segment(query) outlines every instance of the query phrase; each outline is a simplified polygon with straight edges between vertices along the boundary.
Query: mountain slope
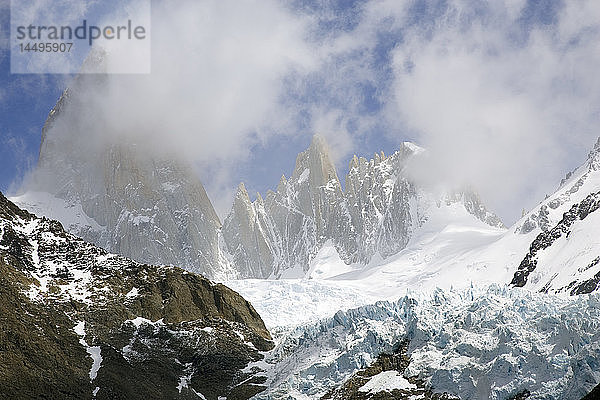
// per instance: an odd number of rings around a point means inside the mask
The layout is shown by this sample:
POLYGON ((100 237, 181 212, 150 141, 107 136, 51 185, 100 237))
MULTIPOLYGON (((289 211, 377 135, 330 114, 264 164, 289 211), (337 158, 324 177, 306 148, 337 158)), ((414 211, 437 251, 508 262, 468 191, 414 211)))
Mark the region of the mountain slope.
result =
POLYGON ((271 338, 255 309, 234 291, 178 268, 143 265, 122 257, 110 254, 65 232, 58 222, 35 216, 18 208, 0 194, 0 292, 2 299, 0 319, 1 332, 0 397, 15 398, 97 398, 101 399, 196 398, 201 395, 215 400, 220 396, 231 398, 247 398, 264 389, 258 369, 243 371, 248 363, 262 359, 261 352, 272 348, 271 338))
POLYGON ((364 378, 357 372, 376 364, 377 357, 391 353, 399 344, 408 341, 409 366, 393 375, 396 382, 412 388, 406 395, 422 396, 427 390, 450 393, 461 398, 486 399, 532 398, 580 399, 600 383, 597 366, 599 354, 597 326, 599 313, 597 287, 600 221, 598 211, 600 181, 598 174, 600 140, 585 163, 566 179, 555 192, 508 230, 489 226, 467 211, 462 202, 431 202, 423 224, 416 228, 405 248, 386 259, 372 259, 368 266, 346 268, 331 242, 314 259, 310 277, 326 276, 327 280, 303 279, 272 281, 250 280, 227 282, 252 301, 278 339, 277 347, 266 357, 269 390, 257 398, 286 398, 290 392, 297 398, 357 393, 341 382, 359 382, 369 388, 368 398, 388 398, 381 380, 364 378), (533 271, 529 271, 524 290, 510 286, 523 259, 535 262, 533 271), (535 225, 523 230, 526 221, 534 221, 535 225), (425 382, 424 387, 418 386, 418 379, 425 382))
POLYGON ((219 279, 244 278, 314 278, 339 276, 345 280, 361 280, 370 275, 392 275, 388 286, 435 285, 465 285, 457 277, 488 283, 512 281, 518 285, 529 285, 537 290, 584 292, 594 289, 600 269, 595 261, 598 254, 589 237, 597 224, 595 216, 578 221, 572 227, 582 239, 564 244, 570 231, 557 227, 569 209, 600 189, 598 144, 585 165, 568 175, 557 191, 503 234, 501 221, 485 207, 474 191, 467 188, 436 191, 419 183, 408 171, 409 161, 422 156, 425 150, 406 142, 393 155, 376 154, 372 160, 355 157, 351 160, 343 189, 324 140, 316 135, 308 149, 298 155, 295 168, 289 179, 283 175, 276 189, 252 202, 243 184, 238 189, 231 211, 222 225, 204 189, 189 164, 166 153, 150 152, 139 143, 104 141, 90 143, 89 139, 103 136, 81 134, 102 131, 87 116, 85 103, 78 96, 78 86, 103 88, 102 78, 81 76, 58 102, 45 124, 38 165, 24 195, 14 198, 23 207, 62 220, 69 231, 105 248, 139 260, 162 264, 172 264, 219 279), (535 239, 554 229, 564 231, 563 238, 549 249, 536 248, 544 239, 535 239), (525 278, 533 269, 525 257, 535 258, 537 267, 530 280, 525 278), (570 255, 568 260, 554 257, 557 252, 570 255), (519 278, 512 276, 520 264, 519 278))
MULTIPOLYGON (((110 88, 104 76, 82 75, 76 78, 51 111, 43 128, 38 164, 20 196, 12 198, 20 206, 61 221, 69 231, 110 251, 144 262, 176 265, 217 279, 246 278, 280 278, 305 276, 311 268, 311 263, 328 242, 346 266, 363 266, 380 257, 387 258, 405 248, 415 231, 427 218, 427 209, 435 202, 462 204, 467 212, 493 226, 502 226, 500 220, 486 209, 471 190, 462 190, 436 195, 414 182, 405 171, 408 161, 424 150, 410 143, 404 143, 394 155, 376 154, 373 160, 353 157, 343 190, 324 140, 315 135, 308 149, 297 156, 295 169, 289 179, 283 176, 277 188, 252 202, 244 186, 240 186, 230 213, 222 225, 201 183, 189 162, 167 151, 129 140, 128 130, 140 129, 136 125, 119 127, 124 132, 105 132, 103 107, 87 100, 85 94, 91 91, 102 93, 110 88)), ((101 55, 92 62, 104 62, 101 55)))
POLYGON ((315 136, 309 148, 298 155, 294 172, 288 181, 283 175, 275 192, 269 191, 264 200, 260 197, 252 204, 243 186, 238 192, 231 212, 224 222, 223 233, 226 245, 230 253, 234 254, 234 262, 242 277, 280 277, 301 274, 307 269, 311 259, 328 238, 334 237, 336 241, 342 241, 342 234, 351 232, 350 222, 342 200, 342 190, 334 167, 329 156, 325 142, 320 137, 315 136), (246 226, 252 226, 251 230, 257 235, 255 239, 249 238, 244 232, 246 226))
POLYGON ((600 196, 600 137, 584 164, 568 175, 559 188, 557 192, 550 196, 518 223, 515 232, 526 234, 537 234, 531 242, 529 249, 518 266, 511 283, 516 286, 523 286, 546 292, 567 292, 571 294, 589 293, 597 289, 600 282, 600 196))

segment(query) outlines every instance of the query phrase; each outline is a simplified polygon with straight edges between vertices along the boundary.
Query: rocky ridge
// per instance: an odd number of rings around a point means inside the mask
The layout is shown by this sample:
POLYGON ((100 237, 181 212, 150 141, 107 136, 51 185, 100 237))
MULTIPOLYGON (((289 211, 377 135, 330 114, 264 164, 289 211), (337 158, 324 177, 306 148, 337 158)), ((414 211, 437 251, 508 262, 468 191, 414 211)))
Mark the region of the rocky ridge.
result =
MULTIPOLYGON (((540 233, 531 244, 530 249, 528 253, 520 264, 511 282, 512 285, 522 287, 526 285, 529 275, 536 269, 538 262, 538 253, 551 247, 560 239, 567 240, 572 231, 579 225, 587 222, 585 218, 600 208, 600 192, 589 194, 582 202, 573 205, 563 216, 560 222, 551 229, 540 233)), ((600 271, 591 278, 580 282, 574 280, 566 287, 558 290, 569 290, 571 295, 589 293, 597 289, 600 278, 600 271)), ((591 269, 596 270, 600 269, 600 254, 594 253, 588 256, 589 264, 579 266, 577 271, 581 273, 591 269)), ((545 284, 542 291, 546 292, 550 289, 551 281, 557 276, 553 276, 549 282, 545 284)))
POLYGON ((582 201, 587 195, 595 191, 594 188, 598 186, 598 175, 600 175, 600 136, 597 142, 589 153, 585 163, 571 172, 569 172, 561 182, 556 192, 546 198, 536 207, 525 215, 515 226, 515 232, 525 234, 532 232, 538 233, 550 230, 555 224, 559 222, 565 212, 569 209, 572 204, 582 201))
MULTIPOLYGON (((411 238, 412 232, 426 220, 428 208, 435 202, 461 202, 468 212, 490 225, 501 226, 501 221, 486 209, 472 190, 465 189, 435 196, 411 180, 405 171, 408 160, 423 151, 417 146, 405 142, 396 153, 387 158, 382 152, 370 160, 353 156, 343 189, 325 141, 316 135, 308 149, 298 155, 294 171, 288 179, 283 175, 277 188, 252 202, 243 184, 238 189, 231 211, 222 224, 191 163, 164 149, 156 149, 129 138, 127 130, 136 130, 137 126, 123 127, 124 132, 106 132, 112 129, 104 126, 108 111, 85 96, 90 91, 101 94, 112 88, 104 75, 83 74, 76 77, 51 111, 43 128, 38 165, 23 189, 26 195, 14 199, 22 206, 62 221, 73 220, 65 226, 68 231, 111 252, 152 264, 173 264, 215 279, 300 277, 309 270, 311 261, 329 239, 345 263, 366 265, 376 256, 386 258, 403 249, 411 238), (52 204, 63 202, 63 210, 52 213, 52 204), (75 208, 80 218, 71 218, 75 208)), ((88 62, 100 65, 104 62, 104 54, 96 54, 88 62)))
POLYGON ((260 317, 249 303, 229 288, 178 268, 149 266, 107 252, 67 233, 57 221, 39 218, 17 207, 0 194, 0 292, 3 299, 0 314, 0 382, 0 397, 15 398, 131 399, 160 398, 182 399, 203 397, 216 400, 220 395, 232 399, 245 399, 263 390, 264 379, 258 368, 245 369, 249 363, 262 360, 262 353, 273 346, 270 335, 260 317))
POLYGON ((308 271, 311 260, 327 241, 331 241, 340 257, 347 264, 368 264, 374 256, 388 257, 397 253, 405 247, 414 231, 426 221, 431 207, 455 203, 463 204, 466 211, 491 226, 503 226, 499 218, 485 208, 477 195, 468 189, 449 192, 438 198, 411 180, 406 171, 407 162, 424 150, 410 143, 404 143, 396 153, 388 157, 382 153, 369 160, 355 156, 351 159, 343 190, 323 139, 315 135, 309 148, 298 156, 293 174, 288 180, 283 175, 275 192, 269 191, 264 200, 259 194, 253 203, 244 187, 240 185, 232 208, 223 225, 224 242, 236 268, 242 278, 256 277, 260 278, 301 277, 308 271))
POLYGON ((526 287, 545 292, 566 292, 572 295, 594 292, 600 283, 600 241, 597 234, 597 227, 600 222, 598 210, 600 202, 600 137, 584 164, 569 174, 562 182, 557 192, 547 198, 516 225, 515 234, 534 235, 528 250, 514 274, 511 284, 515 286, 526 287))

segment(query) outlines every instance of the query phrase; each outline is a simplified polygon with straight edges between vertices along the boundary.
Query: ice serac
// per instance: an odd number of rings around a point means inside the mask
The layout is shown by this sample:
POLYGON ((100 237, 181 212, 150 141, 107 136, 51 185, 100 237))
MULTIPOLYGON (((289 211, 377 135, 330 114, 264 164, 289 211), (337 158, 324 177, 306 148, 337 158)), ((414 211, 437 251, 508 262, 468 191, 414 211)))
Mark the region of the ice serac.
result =
POLYGON ((71 88, 67 89, 51 112, 43 129, 38 165, 26 188, 28 192, 20 204, 61 220, 66 209, 53 216, 52 209, 43 201, 49 197, 35 194, 46 193, 65 202, 67 208, 80 207, 88 222, 65 225, 69 231, 112 252, 121 254, 141 262, 177 265, 214 278, 232 273, 219 244, 221 224, 202 184, 190 164, 182 159, 127 139, 127 131, 118 136, 115 132, 106 132, 101 118, 93 118, 94 112, 93 105, 86 103, 85 93, 93 89, 102 90, 105 86, 101 76, 84 75, 77 78, 71 88))
POLYGON ((432 207, 440 207, 444 204, 460 203, 466 213, 492 226, 502 226, 501 220, 486 209, 473 190, 460 190, 437 197, 410 179, 406 169, 410 158, 424 151, 412 143, 403 143, 397 152, 387 158, 382 152, 370 160, 355 156, 351 159, 343 191, 324 139, 315 135, 308 149, 298 155, 295 168, 290 179, 282 177, 275 192, 269 191, 264 201, 260 199, 252 203, 243 189, 239 191, 223 230, 227 251, 233 254, 242 277, 304 277, 313 259, 326 242, 330 241, 341 259, 348 265, 367 265, 376 255, 386 258, 399 252, 408 244, 414 231, 426 221, 432 207))
POLYGON ((508 399, 543 399, 580 400, 600 382, 597 366, 600 361, 597 325, 600 321, 600 298, 598 294, 572 297, 534 293, 504 286, 492 285, 461 290, 414 292, 393 302, 383 301, 344 311, 318 321, 299 325, 281 335, 274 350, 266 356, 268 390, 257 395, 256 399, 322 398, 345 399, 508 399), (368 396, 354 396, 348 391, 353 383, 359 388, 372 378, 365 368, 372 369, 387 354, 387 368, 396 370, 395 376, 402 378, 404 390, 397 392, 372 380, 368 396), (400 347, 404 361, 395 366, 390 358, 400 347))

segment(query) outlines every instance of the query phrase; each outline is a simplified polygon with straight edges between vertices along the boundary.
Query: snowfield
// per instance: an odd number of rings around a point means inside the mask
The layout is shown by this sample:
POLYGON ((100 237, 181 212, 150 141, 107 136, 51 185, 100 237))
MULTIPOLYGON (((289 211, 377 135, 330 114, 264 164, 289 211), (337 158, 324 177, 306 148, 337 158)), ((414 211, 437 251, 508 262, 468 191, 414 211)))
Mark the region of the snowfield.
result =
POLYGON ((237 291, 252 303, 270 329, 293 326, 331 316, 338 310, 344 310, 374 303, 380 300, 393 301, 410 292, 417 290, 431 291, 437 288, 450 289, 466 289, 475 281, 480 285, 505 284, 509 282, 517 266, 528 250, 527 242, 514 252, 516 239, 512 232, 499 228, 491 227, 466 212, 461 204, 452 204, 433 208, 427 222, 417 230, 405 249, 387 259, 376 257, 366 266, 344 264, 331 242, 327 242, 311 263, 311 268, 302 278, 265 280, 261 279, 230 280, 222 283, 237 291))
POLYGON ((372 377, 366 384, 359 388, 360 392, 377 393, 383 391, 391 391, 395 389, 415 389, 416 385, 412 384, 402 377, 398 371, 384 371, 372 377))

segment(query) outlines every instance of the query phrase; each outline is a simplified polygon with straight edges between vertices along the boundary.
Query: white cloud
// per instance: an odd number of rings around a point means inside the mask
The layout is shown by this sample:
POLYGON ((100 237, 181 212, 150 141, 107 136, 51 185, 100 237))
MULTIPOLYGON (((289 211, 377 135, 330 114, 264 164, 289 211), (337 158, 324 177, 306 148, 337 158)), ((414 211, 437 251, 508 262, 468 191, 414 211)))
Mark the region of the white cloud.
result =
POLYGON ((338 165, 343 164, 347 164, 348 160, 347 156, 354 150, 352 134, 348 131, 347 126, 348 122, 342 110, 328 110, 324 113, 323 110, 315 110, 312 119, 313 129, 314 133, 318 134, 324 138, 328 142, 329 151, 334 163, 338 165))
POLYGON ((237 184, 235 169, 248 157, 251 148, 266 148, 275 136, 320 133, 328 139, 338 166, 347 165, 347 158, 369 134, 393 139, 398 143, 411 137, 432 151, 432 163, 419 169, 420 178, 453 184, 470 183, 479 189, 487 202, 509 220, 517 217, 521 207, 532 206, 547 191, 551 191, 564 173, 581 162, 598 133, 600 78, 596 71, 600 61, 599 5, 592 1, 566 2, 558 12, 556 22, 548 25, 524 19, 525 0, 496 1, 485 3, 457 0, 435 9, 429 3, 421 16, 411 7, 416 3, 391 0, 369 1, 356 6, 346 21, 332 7, 292 10, 277 0, 253 1, 186 0, 173 3, 154 3, 152 31, 152 74, 145 76, 108 76, 84 96, 80 117, 91 122, 87 134, 96 132, 95 140, 131 140, 178 154, 200 165, 201 176, 218 209, 225 209, 237 184))
MULTIPOLYGON (((115 75, 85 76, 72 85, 78 95, 66 125, 57 125, 52 135, 66 134, 81 142, 81 148, 88 147, 92 153, 98 141, 131 141, 144 146, 149 151, 168 152, 203 166, 220 166, 218 173, 201 171, 202 178, 213 198, 237 186, 227 171, 248 156, 252 144, 267 140, 270 136, 295 132, 282 132, 281 128, 289 125, 289 113, 282 112, 281 98, 284 94, 286 78, 311 71, 317 64, 313 49, 306 41, 308 19, 294 15, 279 2, 267 0, 253 1, 213 0, 199 1, 186 0, 153 4, 152 38, 152 73, 147 75, 115 75)), ((110 47, 107 60, 112 63, 120 54, 110 47)))
POLYGON ((519 207, 530 207, 543 198, 543 191, 552 191, 562 175, 584 160, 585 154, 599 134, 597 130, 600 94, 600 80, 594 71, 600 63, 600 18, 594 18, 598 10, 597 4, 590 1, 579 4, 568 3, 558 14, 559 25, 534 27, 525 43, 519 43, 510 35, 518 26, 516 7, 511 6, 506 9, 496 6, 485 19, 475 16, 470 24, 462 23, 469 12, 460 1, 456 1, 430 37, 415 31, 408 32, 405 43, 396 49, 394 57, 395 83, 394 92, 396 104, 389 108, 390 116, 399 112, 397 123, 407 125, 432 152, 432 165, 415 168, 419 174, 450 184, 472 183, 481 191, 485 199, 507 219, 516 219, 519 207), (592 18, 582 18, 579 9, 581 5, 592 18))
POLYGON ((304 23, 291 15, 277 3, 268 1, 229 2, 225 1, 186 1, 155 7, 153 13, 161 17, 154 19, 152 43, 153 59, 151 75, 139 77, 108 76, 109 89, 99 98, 104 114, 114 125, 116 135, 124 134, 146 140, 155 141, 157 145, 170 146, 196 160, 244 157, 249 142, 260 127, 280 118, 277 111, 279 97, 283 88, 283 78, 295 68, 310 69, 314 64, 313 54, 303 40, 304 23))

